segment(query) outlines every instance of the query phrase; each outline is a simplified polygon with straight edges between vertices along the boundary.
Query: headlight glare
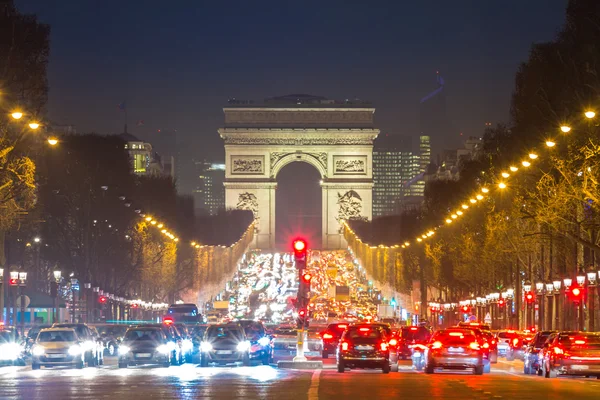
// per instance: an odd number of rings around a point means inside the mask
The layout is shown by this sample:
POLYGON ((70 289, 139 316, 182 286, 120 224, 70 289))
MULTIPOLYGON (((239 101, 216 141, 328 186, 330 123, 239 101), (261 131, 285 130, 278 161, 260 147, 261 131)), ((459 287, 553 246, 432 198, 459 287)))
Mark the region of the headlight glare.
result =
POLYGON ((265 346, 269 345, 270 341, 268 337, 263 337, 258 340, 258 344, 262 345, 260 346, 265 346))
POLYGON ((169 346, 163 344, 157 347, 157 352, 158 352, 162 354, 168 354, 170 351, 169 346))
POLYGON ((88 341, 90 340, 83 342, 83 349, 86 351, 94 349, 95 345, 96 344, 92 341, 88 341))
POLYGON ((188 339, 184 339, 182 342, 182 347, 185 352, 193 350, 193 342, 188 339))
POLYGON ((37 345, 35 346, 34 346, 32 350, 32 354, 36 356, 41 356, 45 354, 45 349, 43 346, 37 345))
POLYGON ((82 350, 82 348, 78 345, 72 345, 68 350, 68 354, 72 356, 75 356, 81 354, 82 350))
POLYGON ((250 349, 251 345, 249 341, 243 341, 239 343, 238 342, 237 349, 238 351, 242 352, 246 351, 250 349))
POLYGON ((124 345, 120 345, 118 349, 119 355, 125 355, 130 352, 131 349, 128 346, 124 345))
POLYGON ((208 342, 202 342, 200 345, 201 351, 204 352, 208 352, 212 350, 213 348, 213 346, 208 342))

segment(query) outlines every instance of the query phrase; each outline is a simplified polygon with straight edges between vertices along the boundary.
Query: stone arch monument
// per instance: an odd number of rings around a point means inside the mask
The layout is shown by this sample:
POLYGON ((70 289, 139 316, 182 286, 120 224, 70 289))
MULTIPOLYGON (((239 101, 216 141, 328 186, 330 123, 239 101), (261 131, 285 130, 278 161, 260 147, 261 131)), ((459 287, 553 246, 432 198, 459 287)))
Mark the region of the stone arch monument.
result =
POLYGON ((373 126, 374 108, 365 102, 334 101, 315 96, 301 95, 291 95, 269 99, 260 104, 242 101, 232 101, 224 108, 225 126, 218 131, 225 144, 226 159, 225 192, 226 207, 253 210, 257 223, 254 247, 264 249, 273 249, 275 245, 275 203, 276 177, 280 170, 289 163, 299 161, 308 163, 317 169, 321 176, 322 200, 322 249, 340 249, 346 246, 341 231, 340 220, 352 218, 372 219, 372 153, 373 141, 380 131, 373 126))

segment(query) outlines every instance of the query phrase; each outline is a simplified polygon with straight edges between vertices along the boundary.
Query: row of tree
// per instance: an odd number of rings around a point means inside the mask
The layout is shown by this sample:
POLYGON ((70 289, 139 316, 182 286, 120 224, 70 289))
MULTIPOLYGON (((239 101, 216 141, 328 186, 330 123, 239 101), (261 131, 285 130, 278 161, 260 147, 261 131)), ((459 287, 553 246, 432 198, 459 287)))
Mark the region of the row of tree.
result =
MULTIPOLYGON (((403 269, 404 280, 395 279, 397 290, 407 290, 406 280, 421 280, 425 285, 438 288, 445 298, 454 300, 515 287, 524 280, 545 282, 597 266, 600 247, 599 179, 600 171, 600 2, 589 0, 572 0, 568 3, 566 24, 553 42, 533 45, 529 59, 518 70, 511 108, 512 123, 487 130, 483 137, 481 151, 472 160, 462 160, 459 181, 430 181, 426 186, 423 212, 387 218, 369 223, 351 222, 352 228, 361 239, 372 246, 400 244, 407 240, 412 241, 426 229, 438 226, 482 186, 492 187, 493 194, 469 209, 459 221, 439 229, 432 240, 403 249, 397 246, 394 251, 402 254, 395 265, 403 269), (520 164, 533 151, 539 156, 528 169, 520 164), (594 111, 599 115, 591 119, 584 115, 584 111, 594 111), (500 181, 506 181, 507 189, 495 189, 500 181), (546 147, 545 141, 556 141, 556 147, 546 147), (573 128, 567 133, 561 132, 561 125, 573 128), (515 165, 521 169, 515 174, 508 169, 515 165), (503 171, 512 174, 508 180, 501 176, 503 171)), ((382 262, 377 273, 386 281, 398 274, 386 269, 394 267, 388 262, 382 262)))

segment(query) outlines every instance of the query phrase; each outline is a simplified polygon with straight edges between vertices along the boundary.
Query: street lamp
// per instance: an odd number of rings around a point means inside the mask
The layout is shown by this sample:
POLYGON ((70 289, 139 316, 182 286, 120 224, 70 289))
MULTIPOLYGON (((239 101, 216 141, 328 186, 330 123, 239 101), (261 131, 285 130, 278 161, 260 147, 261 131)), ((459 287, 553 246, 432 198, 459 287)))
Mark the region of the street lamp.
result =
POLYGON ((58 144, 58 139, 54 138, 55 137, 51 137, 47 139, 47 141, 50 146, 54 146, 58 144))
POLYGON ((567 277, 563 279, 563 283, 566 290, 567 290, 571 287, 572 283, 572 279, 567 277))
POLYGON ((536 282, 535 287, 536 285, 536 290, 539 294, 540 293, 543 291, 544 287, 544 283, 540 281, 541 282, 536 282))
POLYGON ((25 320, 25 308, 26 306, 25 297, 23 293, 23 289, 26 285, 27 276, 27 272, 21 271, 11 271, 11 279, 17 279, 18 283, 18 294, 20 313, 20 320, 21 332, 24 338, 25 336, 25 330, 24 326, 25 320))
POLYGON ((531 291, 532 286, 530 282, 528 281, 527 281, 523 284, 523 288, 525 292, 527 292, 531 291))
POLYGON ((0 267, 0 323, 4 324, 4 269, 0 267))
POLYGON ((12 113, 11 116, 13 119, 18 120, 23 117, 23 113, 19 111, 16 111, 12 113))
POLYGON ((59 285, 62 278, 62 272, 59 270, 54 270, 53 273, 54 281, 53 285, 54 303, 54 309, 53 322, 60 322, 59 319, 59 285))
POLYGON ((576 281, 579 286, 583 286, 585 283, 586 276, 584 273, 580 272, 576 277, 576 281))

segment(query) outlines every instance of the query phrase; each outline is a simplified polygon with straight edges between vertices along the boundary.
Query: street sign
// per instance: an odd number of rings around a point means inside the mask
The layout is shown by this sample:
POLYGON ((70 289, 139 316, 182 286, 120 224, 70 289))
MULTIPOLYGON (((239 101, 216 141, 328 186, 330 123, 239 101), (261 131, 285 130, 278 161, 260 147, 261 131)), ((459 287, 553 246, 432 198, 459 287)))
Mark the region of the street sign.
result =
POLYGON ((29 306, 30 302, 30 298, 26 295, 20 295, 16 300, 16 307, 19 308, 27 308, 29 306), (24 303, 23 307, 22 306, 22 301, 24 301, 24 303))
POLYGON ((490 313, 488 312, 485 316, 484 321, 486 324, 490 324, 492 323, 492 319, 490 313))

